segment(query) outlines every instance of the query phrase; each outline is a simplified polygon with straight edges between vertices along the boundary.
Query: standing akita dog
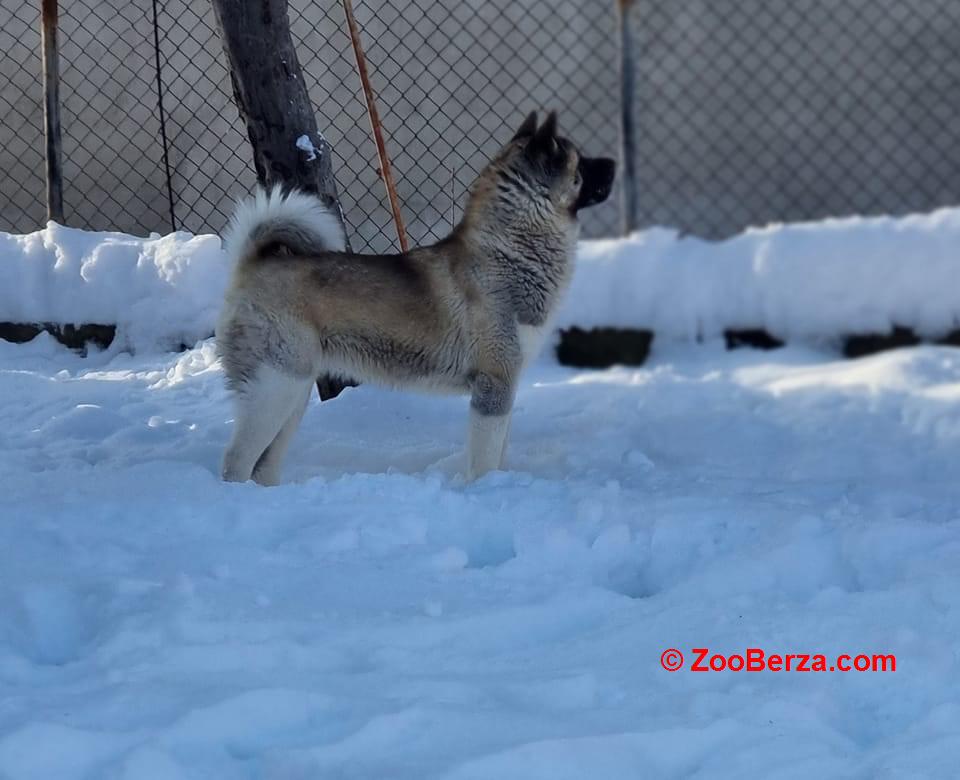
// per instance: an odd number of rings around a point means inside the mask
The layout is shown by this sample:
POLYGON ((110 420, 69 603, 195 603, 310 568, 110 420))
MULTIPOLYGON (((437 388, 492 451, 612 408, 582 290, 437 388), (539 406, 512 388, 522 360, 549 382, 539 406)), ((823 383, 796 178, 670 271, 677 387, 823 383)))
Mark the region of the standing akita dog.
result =
POLYGON ((584 157, 556 131, 556 115, 551 113, 540 128, 533 112, 473 184, 461 223, 441 242, 398 255, 361 255, 345 253, 341 222, 316 198, 300 192, 262 192, 237 207, 224 243, 235 269, 216 332, 218 347, 236 403, 235 431, 223 463, 223 479, 276 485, 284 453, 300 421, 317 375, 338 374, 365 382, 471 394, 467 471, 470 479, 502 466, 517 381, 525 362, 534 355, 571 276, 578 234, 577 211, 609 197, 616 165, 609 159, 584 157))

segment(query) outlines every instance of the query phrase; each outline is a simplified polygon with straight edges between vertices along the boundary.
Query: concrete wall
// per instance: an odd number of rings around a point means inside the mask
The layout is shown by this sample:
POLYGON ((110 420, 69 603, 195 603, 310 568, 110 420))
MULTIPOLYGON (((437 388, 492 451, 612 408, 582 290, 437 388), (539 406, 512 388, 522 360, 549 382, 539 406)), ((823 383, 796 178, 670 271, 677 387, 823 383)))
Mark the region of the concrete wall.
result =
POLYGON ((669 224, 698 235, 721 238, 751 225, 855 213, 872 214, 923 211, 960 201, 960 4, 956 0, 636 0, 633 19, 637 46, 636 114, 638 126, 639 223, 669 224))
POLYGON ((39 21, 39 4, 20 3, 15 0, 0 0, 0 229, 21 231, 33 228, 45 219, 44 194, 44 175, 41 71, 39 21))
MULTIPOLYGON (((91 1, 90 7, 78 2, 60 2, 61 112, 63 143, 64 207, 67 224, 96 229, 116 229, 137 233, 170 229, 156 102, 152 15, 144 0, 133 3, 91 1)), ((23 232, 36 229, 45 222, 41 64, 39 56, 39 3, 0 0, 0 37, 13 43, 9 49, 0 39, 0 225, 0 230, 23 232)))

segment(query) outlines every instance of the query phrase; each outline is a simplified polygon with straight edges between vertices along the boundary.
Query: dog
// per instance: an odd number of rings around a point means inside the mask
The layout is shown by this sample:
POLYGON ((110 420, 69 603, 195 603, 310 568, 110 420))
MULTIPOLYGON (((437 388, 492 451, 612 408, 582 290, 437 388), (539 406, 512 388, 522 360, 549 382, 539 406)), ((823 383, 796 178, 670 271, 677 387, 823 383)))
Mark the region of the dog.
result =
POLYGON ((237 206, 223 243, 234 270, 216 330, 217 346, 236 408, 235 428, 223 462, 223 479, 277 485, 283 457, 303 414, 317 375, 324 373, 382 385, 471 395, 466 478, 475 479, 504 464, 512 406, 522 368, 537 353, 572 273, 578 235, 578 211, 608 199, 616 171, 613 159, 583 157, 571 142, 558 135, 555 111, 540 126, 534 111, 472 184, 462 220, 441 242, 397 255, 346 254, 342 222, 317 197, 298 191, 264 190, 237 206))

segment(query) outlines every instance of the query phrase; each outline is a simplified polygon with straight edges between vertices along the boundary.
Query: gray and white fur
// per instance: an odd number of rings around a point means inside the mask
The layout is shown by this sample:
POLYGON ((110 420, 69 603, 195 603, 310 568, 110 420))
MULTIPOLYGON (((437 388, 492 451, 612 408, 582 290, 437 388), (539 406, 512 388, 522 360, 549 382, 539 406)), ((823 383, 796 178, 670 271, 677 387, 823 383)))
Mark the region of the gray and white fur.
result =
POLYGON ((550 319, 570 279, 578 232, 577 211, 608 197, 614 174, 613 160, 583 158, 571 143, 557 135, 555 113, 538 128, 536 114, 531 114, 473 184, 461 223, 441 242, 397 255, 345 254, 341 222, 316 197, 300 192, 261 192, 237 208, 224 243, 235 268, 217 328, 218 347, 236 404, 235 430, 223 462, 224 480, 277 484, 283 457, 304 412, 315 378, 322 373, 397 387, 470 394, 467 476, 472 479, 503 466, 512 406, 521 370, 539 349, 550 319))

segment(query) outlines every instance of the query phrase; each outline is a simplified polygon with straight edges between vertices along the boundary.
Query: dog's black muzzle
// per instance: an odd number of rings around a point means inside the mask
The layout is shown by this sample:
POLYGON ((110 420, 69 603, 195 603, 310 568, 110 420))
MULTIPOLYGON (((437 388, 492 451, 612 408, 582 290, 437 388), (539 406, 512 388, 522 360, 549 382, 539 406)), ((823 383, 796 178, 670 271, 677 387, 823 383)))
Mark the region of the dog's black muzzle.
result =
POLYGON ((615 173, 615 162, 608 158, 589 158, 581 157, 579 163, 579 170, 582 181, 580 192, 573 208, 575 212, 583 208, 601 203, 607 199, 611 191, 615 173))

